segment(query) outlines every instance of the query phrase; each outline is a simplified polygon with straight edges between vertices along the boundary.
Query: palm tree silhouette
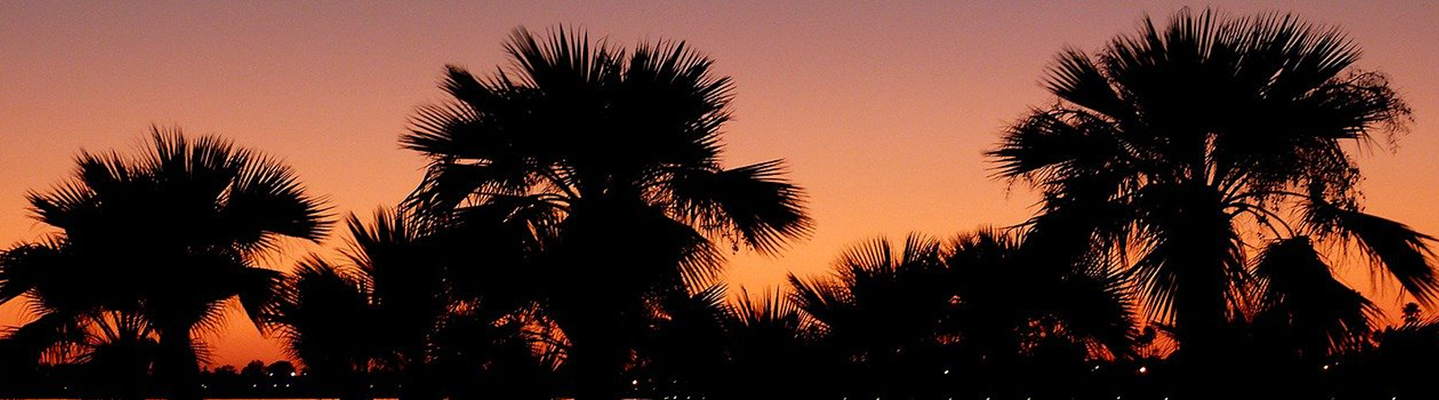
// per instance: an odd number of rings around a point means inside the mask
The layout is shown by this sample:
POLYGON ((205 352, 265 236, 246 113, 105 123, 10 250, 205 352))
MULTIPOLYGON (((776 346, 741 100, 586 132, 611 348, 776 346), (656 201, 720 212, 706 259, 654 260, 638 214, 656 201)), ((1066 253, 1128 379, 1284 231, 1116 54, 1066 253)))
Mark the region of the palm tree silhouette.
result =
POLYGON ((1430 237, 1394 221, 1364 213, 1360 208, 1359 171, 1343 146, 1393 139, 1409 119, 1410 112, 1382 74, 1355 70, 1359 49, 1337 29, 1307 24, 1288 14, 1229 19, 1210 9, 1196 14, 1186 9, 1175 14, 1163 28, 1146 18, 1137 34, 1117 37, 1095 56, 1072 48, 1061 53, 1045 84, 1060 100, 1056 106, 1032 111, 1006 131, 998 148, 987 153, 997 162, 999 177, 1032 184, 1043 193, 1043 210, 1031 221, 1034 234, 1046 237, 1052 249, 1079 257, 1127 260, 1127 272, 1142 292, 1147 313, 1175 327, 1182 357, 1216 360, 1235 335, 1229 323, 1241 318, 1248 285, 1261 282, 1271 303, 1325 291, 1343 296, 1343 315, 1312 316, 1328 320, 1308 322, 1330 342, 1342 338, 1333 329, 1366 328, 1357 322, 1367 306, 1318 271, 1329 267, 1312 259, 1315 241, 1359 248, 1373 267, 1398 281, 1405 293, 1429 303, 1439 286, 1431 260, 1430 237), (1246 248, 1266 247, 1264 262, 1250 269, 1246 248))
POLYGON ((376 329, 385 329, 387 325, 375 316, 366 279, 356 272, 313 257, 300 263, 285 279, 276 303, 265 317, 266 323, 272 325, 286 344, 286 351, 289 356, 304 363, 313 379, 343 399, 365 399, 367 392, 363 375, 392 355, 384 343, 371 335, 361 333, 376 329))
POLYGON ((372 223, 366 224, 353 214, 345 219, 350 243, 342 252, 345 261, 338 265, 314 256, 300 263, 284 282, 279 299, 264 319, 285 339, 289 355, 304 362, 312 371, 315 379, 346 398, 366 398, 370 392, 365 376, 379 372, 397 373, 401 378, 401 397, 409 399, 434 398, 478 385, 510 395, 518 394, 504 385, 488 384, 489 380, 500 380, 496 374, 467 375, 465 370, 484 371, 534 364, 528 357, 529 340, 524 333, 527 321, 515 315, 512 309, 500 309, 465 296, 450 285, 442 235, 403 212, 380 209, 375 212, 372 223))
POLYGON ((429 231, 415 222, 406 213, 381 209, 374 213, 372 225, 367 226, 352 214, 345 220, 350 236, 350 246, 344 252, 346 259, 358 270, 372 307, 374 326, 367 331, 390 351, 388 360, 394 370, 401 371, 404 378, 402 396, 408 398, 439 398, 431 390, 439 385, 431 380, 429 350, 437 330, 456 301, 447 289, 444 265, 429 231))
POLYGON ((784 167, 779 159, 731 169, 722 168, 720 128, 729 120, 730 79, 711 75, 711 61, 680 43, 642 44, 629 51, 591 42, 587 36, 560 28, 542 40, 523 29, 516 30, 505 47, 516 68, 480 80, 460 67, 449 67, 443 87, 454 99, 449 103, 421 108, 402 144, 431 158, 426 178, 408 204, 438 222, 486 216, 499 225, 515 226, 536 256, 522 257, 528 278, 503 280, 511 292, 541 301, 572 344, 568 360, 577 372, 577 396, 586 399, 614 399, 621 385, 618 376, 647 314, 648 293, 685 284, 699 285, 716 275, 721 257, 712 239, 773 254, 788 240, 805 235, 812 226, 804 211, 802 189, 783 179, 784 167))
POLYGON ((38 317, 12 335, 29 337, 36 350, 73 344, 75 327, 92 326, 107 312, 139 317, 157 337, 155 371, 171 383, 170 397, 198 399, 198 360, 205 350, 196 335, 219 327, 229 302, 236 299, 253 320, 270 302, 280 274, 253 264, 284 237, 317 240, 326 233, 325 208, 318 200, 306 194, 289 168, 260 153, 236 147, 219 137, 188 138, 179 132, 154 128, 149 149, 137 156, 81 153, 75 178, 46 193, 32 193, 29 199, 38 220, 61 231, 49 240, 21 245, 7 252, 0 270, 0 302, 27 297, 38 317))

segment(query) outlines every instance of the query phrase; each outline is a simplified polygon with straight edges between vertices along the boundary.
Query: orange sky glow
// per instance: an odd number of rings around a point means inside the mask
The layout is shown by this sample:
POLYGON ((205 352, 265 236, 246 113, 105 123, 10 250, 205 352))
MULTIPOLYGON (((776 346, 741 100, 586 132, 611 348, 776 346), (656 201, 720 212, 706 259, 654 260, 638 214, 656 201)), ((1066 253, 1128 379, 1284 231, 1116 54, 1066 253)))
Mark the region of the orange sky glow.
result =
MULTIPOLYGON (((295 168, 312 193, 325 196, 340 214, 396 204, 419 182, 423 160, 396 143, 416 105, 444 99, 435 85, 447 62, 485 73, 505 63, 500 44, 517 25, 542 30, 563 22, 627 47, 642 40, 682 39, 717 60, 717 72, 735 78, 735 121, 724 129, 730 166, 786 157, 795 180, 807 188, 818 231, 778 257, 735 254, 728 269, 729 284, 757 292, 781 283, 786 273, 821 274, 844 246, 881 234, 896 238, 913 231, 944 237, 980 226, 1019 224, 1031 214, 1036 197, 1025 187, 994 181, 981 152, 995 144, 1000 129, 1030 107, 1055 101, 1037 85, 1054 55, 1066 45, 1094 51, 1116 34, 1131 33, 1146 12, 1162 19, 1182 6, 1217 7, 1237 17, 1265 11, 1294 11, 1312 22, 1339 25, 1365 50, 1360 67, 1385 72, 1414 109, 1416 122, 1395 152, 1376 147, 1360 156, 1369 211, 1439 235, 1439 156, 1439 24, 1439 2, 1426 0, 1382 2, 1318 1, 1218 1, 1211 3, 1106 0, 1102 1, 756 2, 662 1, 487 2, 364 4, 357 2, 0 2, 0 246, 36 238, 50 231, 30 217, 24 197, 27 190, 46 190, 69 175, 78 150, 135 150, 151 125, 178 126, 193 134, 215 133, 280 158, 295 168)), ((279 341, 264 339, 238 315, 210 338, 216 365, 282 358, 279 341)), ((1397 288, 1370 285, 1364 266, 1349 265, 1345 276, 1390 311, 1398 308, 1397 288)), ((290 259, 310 251, 331 255, 342 239, 335 235, 321 245, 290 244, 268 267, 287 270, 290 259)), ((21 306, 0 306, 0 326, 24 322, 21 306)))

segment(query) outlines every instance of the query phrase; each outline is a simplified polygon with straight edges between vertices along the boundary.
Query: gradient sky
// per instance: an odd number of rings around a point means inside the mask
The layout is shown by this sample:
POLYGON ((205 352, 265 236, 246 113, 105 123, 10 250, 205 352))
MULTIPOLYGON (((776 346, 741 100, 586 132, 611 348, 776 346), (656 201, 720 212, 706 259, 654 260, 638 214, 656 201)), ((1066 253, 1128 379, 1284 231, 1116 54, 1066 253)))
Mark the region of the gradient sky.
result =
MULTIPOLYGON (((412 4, 361 4, 357 2, 77 2, 0 0, 0 245, 35 238, 48 231, 30 218, 24 198, 26 190, 44 190, 68 176, 78 150, 131 150, 140 145, 150 124, 182 127, 192 134, 215 133, 281 158, 294 167, 313 193, 327 196, 338 212, 369 213, 374 207, 395 204, 419 181, 423 160, 396 145, 415 106, 444 98, 435 84, 447 62, 486 72, 505 62, 500 45, 511 29, 522 25, 539 31, 563 22, 624 45, 660 38, 682 39, 716 59, 718 73, 732 76, 737 86, 736 120, 725 128, 730 165, 788 158, 793 178, 808 188, 818 233, 778 258, 737 254, 728 270, 731 283, 759 292, 780 282, 786 273, 822 274, 845 245, 882 234, 897 238, 912 230, 944 237, 985 224, 1008 225, 1025 220, 1036 197, 1027 189, 993 181, 981 153, 995 143, 999 130, 1030 107, 1054 101, 1037 85, 1055 54, 1066 45, 1094 51, 1116 34, 1132 32, 1145 13, 1163 18, 1183 6, 1215 6, 1237 16, 1266 11, 1293 11, 1314 22, 1343 26, 1366 52, 1359 66, 1386 72, 1415 110, 1416 124, 1395 153, 1378 148, 1361 156, 1369 211, 1406 222, 1430 234, 1439 233, 1439 215, 1432 211, 1439 194, 1439 92, 1439 2, 1263 1, 1196 3, 1153 1, 716 2, 712 1, 560 2, 504 1, 412 4)), ((212 338, 216 365, 281 358, 278 342, 262 338, 238 317, 212 338)), ((1397 303, 1396 290, 1370 287, 1362 266, 1351 266, 1345 274, 1388 308, 1397 303)), ((0 325, 23 322, 23 315, 14 304, 0 308, 0 325)), ((285 258, 328 247, 291 245, 285 258)))

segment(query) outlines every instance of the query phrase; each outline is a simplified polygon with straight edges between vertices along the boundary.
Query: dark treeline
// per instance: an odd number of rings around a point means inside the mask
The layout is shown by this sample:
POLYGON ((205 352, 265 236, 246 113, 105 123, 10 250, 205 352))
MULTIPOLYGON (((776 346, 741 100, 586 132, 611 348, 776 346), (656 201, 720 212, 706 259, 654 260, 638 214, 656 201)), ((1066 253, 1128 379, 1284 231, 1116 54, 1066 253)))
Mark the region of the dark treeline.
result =
POLYGON ((1403 224, 1364 212, 1351 146, 1386 146, 1407 130, 1411 112, 1381 73, 1356 69, 1359 49, 1339 31, 1278 14, 1241 18, 1182 10, 1161 26, 1149 20, 1095 52, 1064 50, 1043 83, 1058 100, 1029 111, 1004 131, 990 157, 997 178, 1040 191, 1037 215, 1017 226, 860 241, 838 255, 832 275, 803 277, 763 292, 732 291, 721 279, 725 256, 743 250, 775 255, 813 231, 802 187, 788 179, 782 159, 726 168, 721 157, 733 85, 711 71, 711 60, 677 41, 615 47, 561 27, 540 38, 520 28, 505 45, 513 66, 482 77, 452 65, 440 85, 450 100, 418 108, 399 144, 430 161, 423 179, 406 201, 368 217, 346 216, 337 256, 309 255, 286 274, 262 267, 283 240, 321 240, 335 227, 327 204, 306 192, 288 166, 220 139, 158 129, 140 154, 82 153, 72 179, 29 197, 35 217, 57 233, 0 252, 0 301, 22 300, 34 318, 0 338, 0 395, 102 398, 314 397, 668 399, 824 398, 981 399, 1434 398, 1439 319, 1424 316, 1439 290, 1430 237, 1403 224), (204 341, 237 304, 263 333, 282 339, 294 362, 202 370, 209 351, 204 341), (1386 327, 1379 305, 1337 278, 1338 266, 1358 262, 1411 298, 1401 325, 1386 327))

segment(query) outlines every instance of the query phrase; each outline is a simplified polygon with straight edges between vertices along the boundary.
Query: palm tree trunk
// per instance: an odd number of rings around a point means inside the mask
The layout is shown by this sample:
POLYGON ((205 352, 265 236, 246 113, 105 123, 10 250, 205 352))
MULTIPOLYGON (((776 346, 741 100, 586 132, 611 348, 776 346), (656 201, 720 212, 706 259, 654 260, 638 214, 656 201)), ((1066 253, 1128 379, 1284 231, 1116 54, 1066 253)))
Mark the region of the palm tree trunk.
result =
POLYGON ((157 360, 157 373, 168 386, 167 391, 168 398, 176 400, 201 400, 202 396, 199 386, 199 376, 198 361, 194 352, 189 326, 175 326, 160 330, 159 350, 160 356, 157 360))
POLYGON ((568 337, 571 346, 566 362, 570 363, 575 377, 575 400, 618 400, 623 387, 620 383, 620 377, 628 357, 628 348, 621 332, 623 328, 615 326, 622 318, 621 313, 609 307, 583 307, 576 315, 557 321, 568 337))
POLYGON ((1235 355, 1239 352, 1237 336, 1229 316, 1230 296, 1238 284, 1230 272, 1242 268, 1242 256, 1233 255, 1237 250, 1233 225, 1213 191, 1200 190, 1191 196, 1181 209, 1175 211, 1174 224, 1168 227, 1168 262, 1176 277, 1174 303, 1179 342, 1182 346, 1185 391, 1201 398, 1226 395, 1218 392, 1222 386, 1213 383, 1232 373, 1235 355))

